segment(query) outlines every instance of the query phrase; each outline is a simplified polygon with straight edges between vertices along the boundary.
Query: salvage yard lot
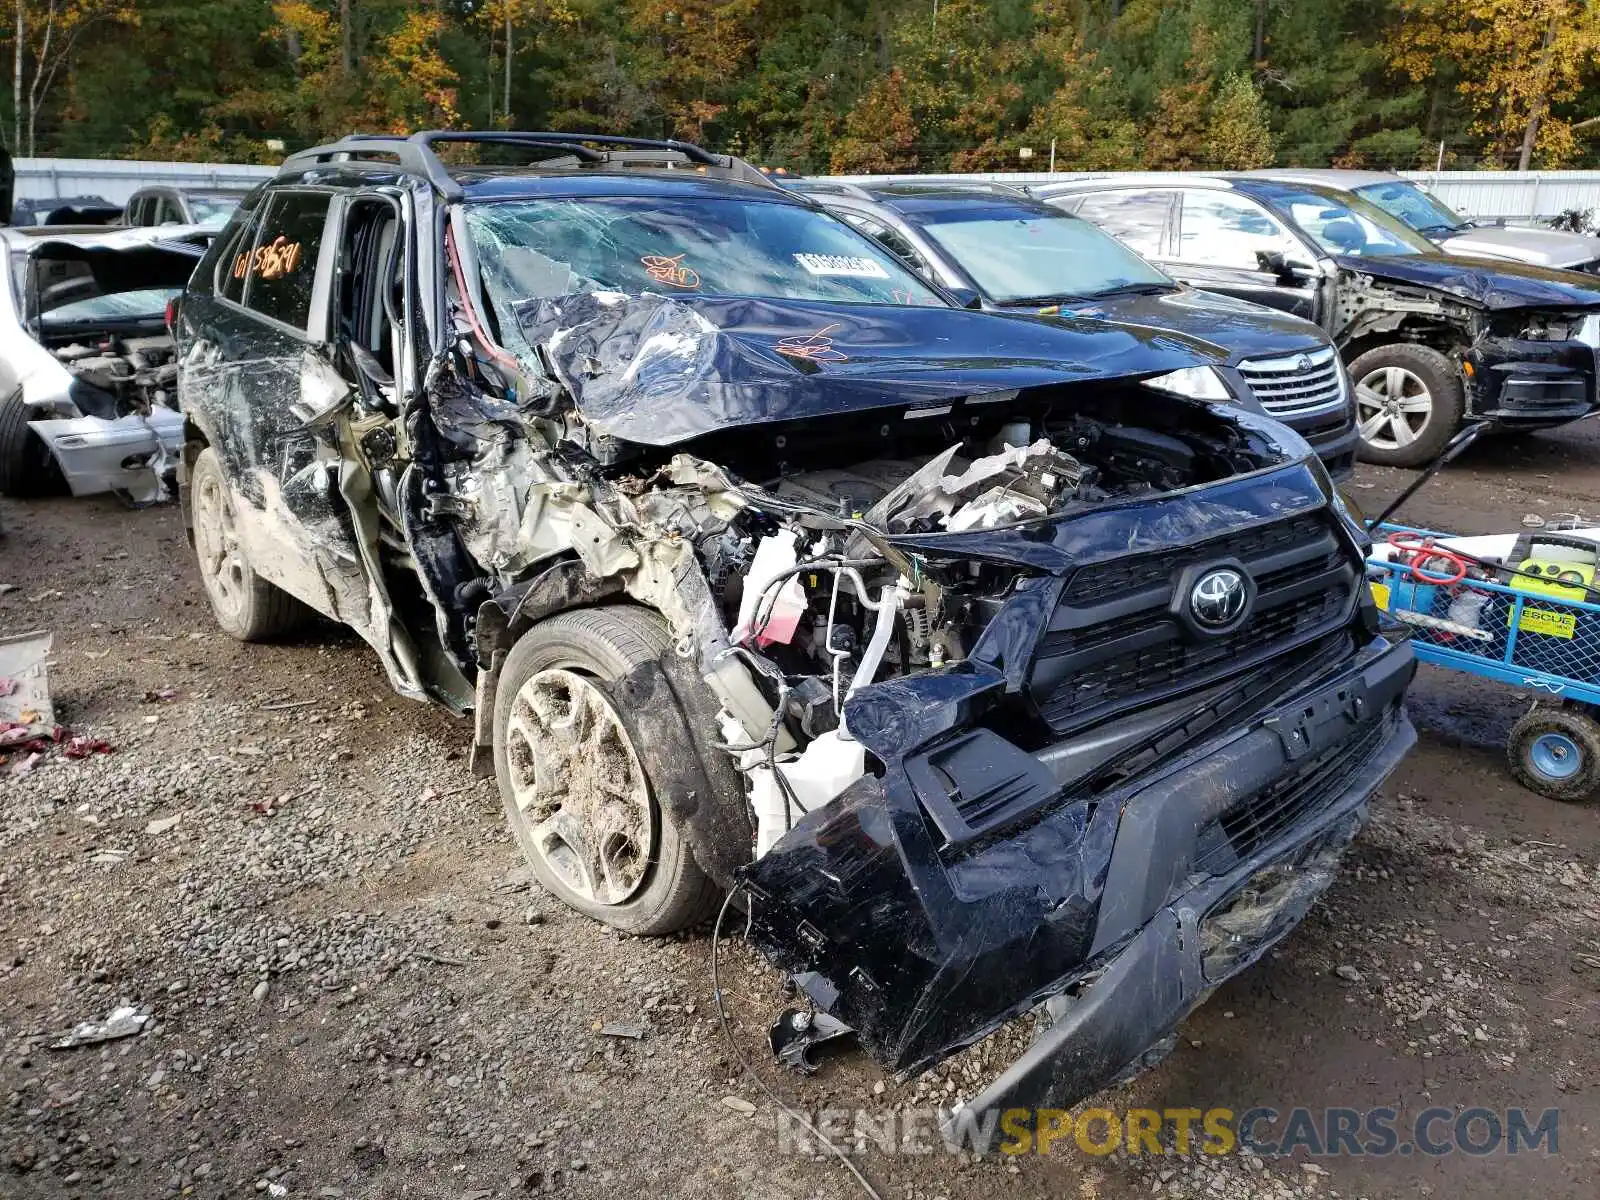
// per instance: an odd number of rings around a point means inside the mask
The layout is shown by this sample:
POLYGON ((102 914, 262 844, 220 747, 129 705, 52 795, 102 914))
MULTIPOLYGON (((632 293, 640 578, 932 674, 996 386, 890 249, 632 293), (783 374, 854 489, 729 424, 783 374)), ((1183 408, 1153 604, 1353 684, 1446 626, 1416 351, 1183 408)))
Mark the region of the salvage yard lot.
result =
MULTIPOLYGON (((777 1114, 722 1040, 710 983, 708 933, 654 942, 618 938, 530 887, 491 786, 468 775, 466 726, 390 693, 376 660, 353 636, 326 626, 289 645, 241 647, 214 628, 174 506, 131 513, 106 500, 7 503, 0 515, 0 633, 51 629, 59 719, 116 751, 0 781, 0 1196, 524 1196, 846 1197, 858 1193, 838 1163, 780 1152, 777 1114), (141 1036, 73 1049, 48 1049, 55 1036, 126 1002, 154 1018, 141 1036)), ((1512 783, 1500 747, 1527 695, 1426 669, 1411 696, 1422 743, 1383 792, 1338 884, 1278 952, 1221 990, 1186 1024, 1171 1058, 1096 1102, 1119 1108, 1478 1108, 1561 1109, 1557 1156, 1323 1159, 1321 1169, 1241 1158, 1090 1158, 1062 1140, 1048 1157, 862 1156, 883 1197, 1364 1196, 1591 1196, 1600 1160, 1600 805, 1565 808, 1512 783)), ((1600 430, 1585 426, 1476 447, 1404 515, 1468 533, 1517 528, 1525 512, 1600 514, 1600 430)), ((885 1086, 861 1055, 833 1056, 812 1079, 778 1074, 765 1051, 765 1025, 786 1003, 779 978, 733 941, 723 950, 724 987, 738 1040, 759 1071, 803 1109, 863 1108, 873 1117, 937 1102, 970 1085, 969 1068, 999 1066, 1000 1050, 967 1055, 918 1083, 885 1086)), ((1410 475, 1363 469, 1354 494, 1375 511, 1410 475)))

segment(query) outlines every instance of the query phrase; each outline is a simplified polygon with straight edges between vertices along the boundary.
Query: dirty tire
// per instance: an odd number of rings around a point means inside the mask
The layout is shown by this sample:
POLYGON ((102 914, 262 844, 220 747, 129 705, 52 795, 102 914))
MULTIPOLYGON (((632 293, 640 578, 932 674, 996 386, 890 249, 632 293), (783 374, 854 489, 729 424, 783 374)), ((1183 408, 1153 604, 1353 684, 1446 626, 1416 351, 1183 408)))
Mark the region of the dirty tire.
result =
MULTIPOLYGON (((537 623, 508 653, 498 685, 493 724, 495 773, 510 826, 528 863, 545 889, 576 911, 633 935, 663 935, 697 924, 713 915, 722 895, 695 860, 686 838, 655 798, 656 780, 670 775, 661 757, 674 748, 643 739, 616 686, 641 665, 659 661, 672 644, 666 624, 655 612, 621 604, 566 612, 537 623), (555 779, 557 796, 545 793, 555 779)), ((678 748, 692 743, 677 699, 667 696, 670 714, 652 713, 683 729, 678 748)))
POLYGON ((258 576, 249 565, 235 534, 233 503, 215 450, 207 446, 196 459, 189 479, 190 501, 198 569, 218 625, 232 637, 245 642, 264 641, 283 636, 303 626, 312 614, 295 598, 258 576))
POLYGON ((1364 461, 1388 466, 1419 467, 1433 460, 1460 426, 1465 412, 1463 386, 1459 368, 1448 356, 1430 347, 1407 343, 1393 343, 1365 352, 1349 365, 1349 375, 1355 394, 1359 442, 1358 456, 1364 461), (1391 399, 1408 408, 1386 415, 1382 405, 1391 399))
POLYGON ((44 441, 28 427, 31 410, 18 391, 0 401, 0 493, 15 498, 26 498, 52 494, 61 490, 64 484, 59 468, 44 441))
POLYGON ((1540 708, 1528 712, 1515 723, 1509 736, 1507 751, 1511 770, 1519 782, 1530 790, 1556 800, 1575 802, 1589 799, 1600 786, 1600 722, 1581 708, 1540 708))

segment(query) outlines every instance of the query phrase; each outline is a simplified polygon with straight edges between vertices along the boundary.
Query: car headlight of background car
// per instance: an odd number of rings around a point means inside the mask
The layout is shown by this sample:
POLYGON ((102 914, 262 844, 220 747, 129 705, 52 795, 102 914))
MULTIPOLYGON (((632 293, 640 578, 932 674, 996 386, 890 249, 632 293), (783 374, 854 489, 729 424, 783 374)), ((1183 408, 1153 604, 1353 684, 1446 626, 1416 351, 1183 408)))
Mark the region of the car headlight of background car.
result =
POLYGON ((1211 366, 1196 366, 1182 369, 1144 380, 1145 386, 1169 392, 1176 395, 1199 400, 1231 402, 1235 399, 1219 372, 1211 366))

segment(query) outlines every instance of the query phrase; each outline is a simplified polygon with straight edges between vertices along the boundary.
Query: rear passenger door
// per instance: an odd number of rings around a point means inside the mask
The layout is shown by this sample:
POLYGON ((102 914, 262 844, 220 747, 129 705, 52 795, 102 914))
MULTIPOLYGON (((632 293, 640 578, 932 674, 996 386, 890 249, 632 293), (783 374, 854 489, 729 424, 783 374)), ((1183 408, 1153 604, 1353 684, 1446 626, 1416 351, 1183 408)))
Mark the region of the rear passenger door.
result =
POLYGON ((1170 273, 1192 286, 1249 300, 1311 319, 1316 317, 1317 278, 1313 256, 1286 226, 1254 199, 1231 191, 1193 188, 1181 189, 1176 239, 1171 258, 1163 263, 1170 273), (1269 260, 1285 263, 1284 269, 1269 265, 1269 260))
POLYGON ((239 538, 256 572, 321 612, 365 631, 369 623, 366 585, 346 504, 340 493, 340 457, 328 431, 327 417, 349 399, 351 387, 332 366, 328 351, 328 300, 337 249, 328 229, 336 213, 336 194, 326 189, 286 188, 269 191, 217 261, 212 303, 205 304, 183 362, 183 405, 219 453, 232 492, 239 538))

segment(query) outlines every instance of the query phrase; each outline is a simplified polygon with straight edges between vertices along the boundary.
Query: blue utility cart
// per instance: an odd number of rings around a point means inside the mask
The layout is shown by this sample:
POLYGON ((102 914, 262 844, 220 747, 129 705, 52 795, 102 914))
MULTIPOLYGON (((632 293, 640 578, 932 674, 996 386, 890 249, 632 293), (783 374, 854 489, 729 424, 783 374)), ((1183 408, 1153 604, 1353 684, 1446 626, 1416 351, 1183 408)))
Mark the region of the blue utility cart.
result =
POLYGON ((1528 689, 1538 697, 1535 705, 1514 724, 1506 748, 1513 774, 1528 788, 1561 801, 1586 800, 1600 785, 1600 606, 1595 567, 1600 563, 1600 538, 1564 532, 1531 531, 1496 539, 1511 544, 1506 554, 1491 557, 1462 548, 1491 541, 1386 523, 1373 526, 1374 550, 1367 562, 1367 578, 1381 609, 1411 628, 1417 659, 1528 689))

